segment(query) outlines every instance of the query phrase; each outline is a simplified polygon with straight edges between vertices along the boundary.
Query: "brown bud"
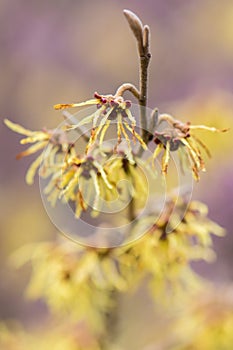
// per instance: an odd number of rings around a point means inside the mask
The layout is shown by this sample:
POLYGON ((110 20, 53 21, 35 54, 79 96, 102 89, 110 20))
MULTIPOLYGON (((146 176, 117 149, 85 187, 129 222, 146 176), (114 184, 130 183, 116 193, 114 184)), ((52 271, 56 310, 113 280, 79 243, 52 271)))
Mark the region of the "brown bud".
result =
POLYGON ((130 27, 134 34, 139 44, 139 47, 143 48, 143 26, 141 21, 140 20, 132 11, 128 10, 124 10, 123 12, 128 22, 130 27))

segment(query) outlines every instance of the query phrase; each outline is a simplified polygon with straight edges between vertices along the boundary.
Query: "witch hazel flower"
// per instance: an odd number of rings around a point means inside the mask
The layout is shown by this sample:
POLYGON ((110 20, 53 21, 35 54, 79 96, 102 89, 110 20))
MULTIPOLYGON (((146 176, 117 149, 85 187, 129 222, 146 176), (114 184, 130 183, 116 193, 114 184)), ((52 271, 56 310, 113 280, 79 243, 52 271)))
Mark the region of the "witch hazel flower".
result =
POLYGON ((167 174, 168 167, 171 154, 171 152, 178 151, 180 158, 182 166, 185 160, 190 167, 194 178, 197 182, 200 178, 199 172, 206 171, 205 164, 202 153, 202 150, 204 150, 209 158, 211 157, 211 153, 203 141, 196 136, 193 132, 195 130, 206 130, 212 132, 225 132, 229 130, 227 129, 219 130, 214 127, 210 127, 205 125, 193 125, 189 122, 183 123, 175 118, 168 114, 161 114, 158 116, 157 127, 158 127, 160 123, 165 122, 167 123, 166 127, 161 131, 155 131, 153 141, 157 145, 153 153, 153 160, 155 160, 162 151, 163 155, 161 159, 162 171, 163 174, 167 174))
POLYGON ((75 217, 77 218, 90 207, 93 215, 98 214, 99 210, 99 201, 102 196, 102 187, 107 188, 109 192, 113 187, 109 181, 107 175, 101 162, 97 158, 92 156, 85 155, 81 157, 76 156, 70 159, 65 170, 61 176, 58 186, 60 190, 60 194, 59 196, 63 201, 68 202, 74 202, 75 206, 75 217))
POLYGON ((46 178, 54 173, 56 175, 58 171, 61 167, 64 161, 64 154, 68 155, 72 154, 74 156, 75 153, 74 144, 68 141, 67 135, 64 131, 57 129, 49 130, 45 129, 40 131, 33 131, 25 128, 20 125, 5 119, 4 121, 8 128, 26 137, 19 142, 22 144, 33 144, 24 151, 20 153, 16 156, 16 159, 20 159, 23 157, 28 156, 41 151, 38 157, 32 163, 27 171, 26 176, 26 182, 30 185, 34 183, 34 178, 38 169, 40 168, 40 176, 46 178))
POLYGON ((119 145, 122 141, 122 136, 124 137, 128 144, 129 149, 131 149, 131 145, 130 134, 134 143, 138 141, 144 150, 148 149, 146 144, 141 137, 135 130, 136 125, 136 121, 130 110, 131 105, 131 101, 127 100, 125 101, 123 97, 116 94, 115 96, 111 95, 101 95, 96 92, 94 95, 95 98, 85 102, 68 104, 58 104, 54 106, 54 109, 59 110, 68 108, 79 107, 90 105, 95 105, 97 109, 95 112, 81 120, 77 125, 67 126, 69 130, 76 129, 82 126, 87 124, 92 123, 91 135, 86 147, 86 155, 89 152, 91 147, 93 146, 99 136, 99 146, 103 143, 106 133, 112 122, 117 124, 117 143, 114 149, 116 150, 119 145))

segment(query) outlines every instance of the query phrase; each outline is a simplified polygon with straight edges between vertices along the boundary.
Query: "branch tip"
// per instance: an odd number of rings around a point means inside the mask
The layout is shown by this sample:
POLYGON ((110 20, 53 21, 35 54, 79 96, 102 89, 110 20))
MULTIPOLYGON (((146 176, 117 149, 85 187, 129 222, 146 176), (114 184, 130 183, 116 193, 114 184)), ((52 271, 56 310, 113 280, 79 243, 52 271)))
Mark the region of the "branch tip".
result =
POLYGON ((135 36, 139 43, 140 42, 142 45, 143 41, 143 25, 140 19, 132 11, 128 10, 124 10, 123 12, 127 20, 129 25, 135 36))
POLYGON ((144 49, 148 52, 149 51, 150 35, 150 29, 148 25, 145 25, 143 29, 143 45, 144 49))
POLYGON ((137 23, 138 27, 139 25, 141 29, 143 29, 143 25, 141 21, 137 15, 133 12, 130 10, 125 9, 124 11, 123 9, 123 12, 128 21, 133 21, 131 22, 137 23))

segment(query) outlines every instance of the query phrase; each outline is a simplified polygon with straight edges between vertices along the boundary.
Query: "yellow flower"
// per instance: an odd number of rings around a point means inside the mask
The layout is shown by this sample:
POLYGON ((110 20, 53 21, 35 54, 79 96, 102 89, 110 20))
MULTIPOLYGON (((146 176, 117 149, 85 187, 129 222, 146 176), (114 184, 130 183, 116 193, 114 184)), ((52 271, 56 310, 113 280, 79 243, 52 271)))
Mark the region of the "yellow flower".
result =
MULTIPOLYGON (((76 207, 75 212, 75 216, 78 217, 81 215, 82 211, 86 211, 88 207, 92 207, 92 210, 98 213, 99 209, 99 200, 102 193, 102 188, 106 188, 106 192, 112 190, 112 186, 107 178, 107 175, 102 165, 98 160, 91 156, 85 156, 80 158, 76 157, 71 157, 68 161, 64 171, 60 175, 60 179, 57 185, 60 190, 60 197, 67 201, 74 201, 76 207)), ((53 186, 56 187, 56 182, 53 186)))
POLYGON ((30 261, 32 265, 32 272, 31 279, 26 292, 28 297, 32 299, 38 299, 43 298, 48 305, 50 310, 56 313, 65 315, 76 322, 83 321, 95 330, 99 331, 104 330, 105 314, 109 312, 114 304, 114 300, 111 299, 113 291, 123 292, 128 290, 131 282, 130 274, 135 268, 133 264, 127 260, 127 256, 126 249, 112 249, 108 248, 104 249, 88 248, 76 245, 68 241, 64 241, 59 243, 42 242, 25 246, 16 251, 12 259, 18 267, 30 261))
POLYGON ((133 229, 141 231, 146 225, 151 227, 140 240, 131 246, 132 252, 137 258, 137 262, 141 271, 146 271, 152 275, 151 282, 153 294, 156 295, 161 292, 165 295, 165 292, 171 293, 175 289, 179 290, 189 286, 193 287, 197 284, 198 280, 190 265, 191 261, 201 260, 212 261, 215 256, 212 247, 212 239, 211 235, 224 236, 224 230, 207 217, 208 211, 207 207, 202 203, 193 201, 189 203, 183 198, 173 198, 168 201, 165 206, 161 215, 157 218, 153 213, 144 219, 139 221, 137 226, 133 229))
POLYGON ((102 144, 106 133, 112 121, 116 121, 117 127, 117 144, 114 149, 122 142, 122 134, 126 140, 128 144, 129 150, 131 147, 130 140, 127 131, 129 131, 132 136, 133 140, 138 140, 141 145, 144 149, 148 149, 145 143, 140 136, 135 130, 136 125, 136 121, 132 114, 130 110, 131 104, 130 100, 124 100, 122 96, 104 95, 100 95, 97 93, 94 94, 95 99, 89 100, 85 102, 69 104, 58 104, 53 107, 57 110, 69 108, 74 107, 79 107, 89 105, 96 105, 97 111, 83 119, 76 125, 70 126, 69 129, 74 129, 78 128, 83 125, 88 124, 92 121, 92 130, 90 139, 86 147, 86 153, 88 153, 91 147, 95 142, 99 135, 99 144, 102 144))
MULTIPOLYGON (((24 246, 16 252, 12 258, 16 265, 21 266, 30 260, 33 271, 26 295, 34 299, 43 298, 53 312, 67 313, 76 320, 85 320, 94 329, 103 330, 104 324, 104 315, 109 312, 113 306, 112 293, 129 291, 140 285, 140 281, 146 279, 151 287, 153 295, 163 295, 165 301, 167 293, 180 292, 197 286, 199 281, 190 266, 191 261, 203 259, 208 261, 213 258, 211 234, 222 236, 224 232, 222 228, 207 218, 207 208, 204 204, 197 202, 187 203, 184 198, 177 202, 176 197, 167 202, 162 214, 157 221, 153 214, 145 219, 151 224, 151 228, 142 239, 121 247, 105 248, 83 247, 67 241, 61 241, 57 243, 41 243, 24 246)), ((140 230, 144 224, 141 219, 135 229, 140 230)))
POLYGON ((75 205, 75 215, 78 219, 82 213, 90 209, 93 216, 99 215, 102 211, 113 212, 120 210, 133 198, 135 199, 135 209, 144 207, 148 196, 148 185, 146 177, 142 170, 137 163, 137 159, 129 160, 124 153, 113 153, 111 152, 107 154, 107 160, 97 152, 91 156, 87 155, 80 157, 67 157, 67 161, 62 170, 54 174, 44 191, 48 196, 48 200, 55 204, 58 197, 64 202, 73 202, 75 205))
POLYGON ((26 129, 23 127, 6 119, 4 121, 7 126, 13 131, 25 136, 27 136, 20 141, 21 144, 28 144, 32 143, 33 145, 26 150, 18 154, 16 158, 19 159, 23 157, 28 156, 42 150, 40 154, 34 161, 30 166, 26 174, 26 181, 29 185, 33 184, 35 175, 38 168, 41 166, 40 175, 45 178, 53 174, 55 179, 58 175, 59 171, 62 167, 65 156, 70 154, 75 155, 74 145, 68 142, 65 132, 58 130, 51 130, 33 131, 26 129))
POLYGON ((135 157, 129 160, 123 152, 119 152, 114 154, 105 162, 104 167, 109 182, 115 190, 111 195, 118 195, 120 200, 125 203, 131 200, 131 199, 135 199, 135 209, 143 208, 145 205, 149 195, 149 192, 147 179, 144 172, 146 170, 140 166, 139 159, 135 157))
POLYGON ((19 125, 5 119, 5 124, 12 130, 27 137, 21 140, 21 144, 34 143, 27 150, 20 153, 16 159, 33 154, 42 149, 42 151, 29 168, 26 174, 26 182, 32 185, 37 169, 40 167, 39 175, 43 178, 50 178, 44 190, 47 198, 53 207, 59 198, 65 203, 72 201, 75 205, 75 217, 80 217, 81 213, 91 207, 91 213, 96 216, 100 212, 103 205, 110 207, 118 198, 122 204, 128 198, 137 198, 138 205, 142 206, 145 201, 147 194, 147 186, 146 179, 133 157, 132 153, 128 150, 118 152, 115 150, 103 152, 98 147, 93 151, 91 155, 77 156, 74 144, 68 141, 68 137, 67 130, 52 130, 34 131, 28 130, 19 125))
POLYGON ((158 119, 157 127, 161 122, 167 122, 167 127, 161 132, 155 130, 154 137, 154 141, 157 145, 157 146, 153 154, 153 159, 156 159, 159 154, 163 151, 164 153, 162 159, 162 171, 165 175, 167 172, 170 157, 170 153, 177 150, 180 152, 180 156, 182 167, 183 165, 183 154, 191 167, 194 179, 198 181, 200 177, 199 176, 199 171, 205 171, 205 165, 201 151, 200 147, 205 150, 205 151, 210 158, 210 152, 204 142, 202 141, 191 132, 194 130, 205 130, 213 132, 224 132, 228 129, 219 130, 213 127, 209 127, 204 125, 192 125, 188 122, 189 123, 183 123, 175 119, 171 116, 167 114, 161 114, 158 119))

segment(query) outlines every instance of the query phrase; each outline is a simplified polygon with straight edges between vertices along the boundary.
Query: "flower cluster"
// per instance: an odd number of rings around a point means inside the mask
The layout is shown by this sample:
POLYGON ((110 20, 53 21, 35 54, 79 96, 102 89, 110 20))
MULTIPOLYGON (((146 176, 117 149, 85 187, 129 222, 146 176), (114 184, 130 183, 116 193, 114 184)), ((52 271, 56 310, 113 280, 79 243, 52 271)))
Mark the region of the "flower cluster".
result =
POLYGON ((76 155, 66 157, 66 161, 63 163, 62 169, 58 169, 56 175, 52 176, 49 183, 45 188, 45 193, 49 195, 48 199, 54 204, 59 197, 64 202, 73 202, 75 205, 75 216, 79 217, 83 211, 87 210, 89 206, 95 211, 98 210, 98 203, 100 199, 100 186, 105 187, 109 190, 111 190, 112 186, 108 180, 107 175, 101 163, 96 159, 90 156, 86 156, 80 157, 76 155))
POLYGON ((183 123, 178 120, 174 119, 171 115, 165 114, 160 114, 158 120, 157 127, 161 122, 166 122, 167 124, 163 131, 160 132, 156 130, 154 133, 154 141, 157 146, 153 154, 153 159, 156 159, 159 154, 163 151, 164 153, 162 160, 162 171, 165 175, 167 172, 170 157, 170 153, 178 150, 179 152, 182 168, 183 169, 185 162, 189 164, 192 170, 193 176, 195 180, 199 180, 200 177, 199 174, 200 171, 205 171, 205 165, 203 157, 201 151, 200 147, 205 150, 205 151, 209 157, 211 156, 210 152, 204 142, 199 139, 198 137, 193 134, 193 130, 201 129, 213 132, 224 132, 228 129, 219 130, 213 127, 209 127, 204 125, 191 125, 188 121, 187 123, 183 123))
MULTIPOLYGON (((97 109, 94 113, 85 117, 76 124, 68 125, 59 129, 36 131, 32 131, 5 119, 6 125, 12 130, 26 137, 21 140, 21 144, 32 144, 29 148, 18 155, 18 159, 35 153, 42 150, 40 154, 28 169, 26 176, 26 183, 32 184, 37 170, 40 166, 39 176, 50 179, 44 191, 49 201, 53 207, 58 199, 65 203, 72 202, 74 206, 75 217, 78 217, 89 208, 92 215, 96 216, 104 206, 108 206, 111 211, 111 206, 116 203, 116 199, 122 203, 129 202, 130 198, 135 199, 135 209, 142 208, 146 201, 149 193, 148 186, 145 176, 138 166, 138 159, 137 152, 132 150, 130 134, 134 142, 138 141, 142 150, 148 149, 146 143, 136 131, 136 120, 130 111, 131 101, 123 99, 122 95, 100 95, 95 92, 94 99, 79 103, 54 105, 55 109, 63 109, 71 107, 79 107, 89 105, 95 105, 97 109), (89 138, 85 134, 85 154, 78 154, 76 150, 80 146, 73 142, 69 141, 69 131, 76 130, 80 131, 80 127, 92 123, 91 133, 89 138), (107 131, 113 121, 117 126, 117 142, 114 147, 102 145, 107 131), (123 137, 127 144, 122 144, 123 137)), ((162 172, 166 175, 171 152, 178 151, 181 159, 182 169, 186 163, 190 164, 195 179, 199 181, 199 172, 206 169, 200 147, 202 147, 210 157, 210 152, 203 142, 191 132, 195 129, 202 129, 216 132, 220 130, 200 125, 194 126, 189 123, 183 123, 166 114, 159 114, 155 131, 150 130, 153 141, 157 145, 153 153, 154 161, 162 151, 162 172), (162 122, 167 122, 167 127, 159 132, 158 128, 162 122)), ((144 160, 144 167, 148 164, 144 160)))
POLYGON ((29 185, 33 184, 35 175, 37 170, 41 165, 40 171, 40 175, 45 178, 53 174, 55 180, 58 169, 61 171, 64 160, 65 155, 74 155, 75 153, 74 145, 68 141, 66 133, 62 131, 57 129, 51 130, 33 131, 26 129, 23 127, 6 119, 5 120, 5 124, 12 130, 22 135, 27 136, 20 141, 21 144, 34 144, 26 150, 20 153, 15 157, 18 159, 36 153, 41 150, 43 150, 38 157, 34 161, 30 166, 26 174, 26 181, 29 185))
POLYGON ((140 231, 147 226, 151 227, 145 235, 137 242, 132 247, 132 253, 137 261, 141 271, 147 271, 152 277, 151 282, 153 294, 161 292, 165 297, 165 292, 173 292, 176 287, 181 289, 197 282, 196 276, 190 267, 190 262, 200 260, 212 261, 215 256, 212 247, 212 240, 211 235, 224 236, 224 230, 219 226, 207 218, 208 210, 207 206, 202 203, 194 201, 188 202, 185 197, 181 198, 169 199, 165 206, 161 215, 157 218, 154 213, 143 220, 140 220, 135 229, 140 231))
POLYGON ((43 298, 47 303, 50 309, 56 313, 69 314, 72 320, 84 322, 95 331, 101 332, 104 328, 105 314, 109 312, 114 305, 112 298, 112 292, 116 290, 122 292, 128 290, 130 284, 129 273, 134 267, 131 263, 125 249, 103 249, 85 248, 74 244, 68 241, 57 243, 41 243, 24 246, 16 252, 13 259, 18 267, 26 262, 31 261, 33 270, 30 283, 27 289, 27 296, 32 299, 36 299, 43 298))
POLYGON ((103 206, 107 206, 110 208, 121 203, 126 203, 132 198, 137 199, 137 207, 143 207, 148 195, 148 188, 147 179, 138 165, 138 159, 128 152, 107 150, 104 152, 97 149, 90 154, 78 155, 75 149, 74 143, 68 141, 67 131, 58 129, 54 130, 34 131, 28 130, 8 120, 5 120, 6 125, 14 131, 28 137, 21 140, 21 144, 32 143, 34 144, 16 157, 19 158, 30 155, 40 150, 43 150, 29 168, 26 175, 26 180, 28 184, 32 184, 37 170, 40 167, 39 175, 44 178, 50 178, 44 190, 49 202, 54 206, 57 200, 61 199, 63 203, 72 202, 75 208, 75 216, 78 217, 90 207, 92 215, 97 215, 103 206))
MULTIPOLYGON (((104 315, 113 307, 112 292, 125 292, 138 285, 138 281, 149 275, 153 296, 161 291, 165 298, 167 292, 172 292, 175 288, 192 287, 196 282, 195 274, 190 267, 190 262, 202 259, 209 261, 213 258, 211 234, 222 236, 224 233, 223 229, 207 218, 207 208, 204 204, 197 202, 188 203, 183 199, 174 198, 168 202, 158 221, 153 214, 145 219, 150 224, 151 228, 139 241, 121 247, 111 248, 86 248, 69 242, 49 243, 41 243, 22 247, 15 255, 14 260, 19 266, 28 261, 32 262, 33 271, 30 283, 26 293, 32 298, 44 298, 51 309, 56 312, 67 312, 76 319, 89 321, 95 329, 103 327, 104 315)), ((140 220, 133 230, 140 230, 145 223, 140 220)))
POLYGON ((59 168, 55 171, 44 191, 53 206, 59 198, 64 203, 70 202, 74 204, 76 218, 80 217, 80 215, 90 209, 92 216, 97 216, 103 210, 108 212, 112 212, 116 211, 118 205, 118 211, 125 204, 129 202, 132 198, 137 199, 137 203, 136 207, 143 208, 148 196, 148 188, 147 179, 138 165, 136 158, 129 161, 125 154, 120 152, 119 153, 109 154, 107 159, 97 152, 91 156, 85 155, 82 158, 75 155, 66 156, 66 160, 61 169, 59 168))
POLYGON ((86 124, 92 123, 92 127, 91 134, 89 141, 86 147, 86 155, 94 144, 99 135, 99 144, 101 145, 104 139, 106 133, 112 121, 117 124, 117 143, 114 149, 117 149, 117 146, 122 142, 122 134, 126 140, 128 144, 129 149, 131 149, 130 139, 127 132, 128 130, 132 136, 134 141, 138 140, 141 145, 144 149, 148 149, 145 143, 135 129, 136 125, 136 121, 132 114, 130 110, 131 104, 130 100, 124 100, 122 96, 104 95, 100 95, 97 93, 94 94, 95 99, 89 100, 85 102, 69 104, 58 104, 53 107, 57 110, 69 108, 74 107, 79 107, 89 105, 96 105, 97 111, 80 121, 77 125, 69 126, 69 129, 75 129, 86 124))

